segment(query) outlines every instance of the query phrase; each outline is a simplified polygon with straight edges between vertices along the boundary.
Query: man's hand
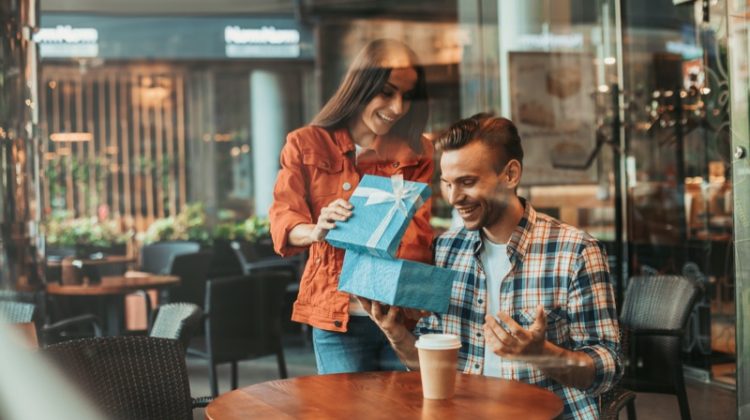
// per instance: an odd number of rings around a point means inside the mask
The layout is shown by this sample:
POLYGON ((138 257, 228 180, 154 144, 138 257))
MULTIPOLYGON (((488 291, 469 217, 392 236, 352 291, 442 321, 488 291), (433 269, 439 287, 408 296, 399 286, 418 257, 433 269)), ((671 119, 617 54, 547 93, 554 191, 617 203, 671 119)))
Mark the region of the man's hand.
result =
POLYGON ((419 365, 418 354, 415 344, 416 338, 406 326, 404 322, 405 318, 403 309, 398 307, 385 305, 362 297, 356 297, 358 299, 369 316, 383 332, 399 358, 405 366, 411 370, 419 370, 419 365))
POLYGON ((408 332, 404 324, 404 315, 400 307, 384 305, 379 302, 357 296, 357 298, 369 316, 384 333, 391 343, 395 344, 401 341, 408 332))
POLYGON ((543 306, 539 305, 537 308, 537 314, 534 322, 528 330, 517 324, 509 315, 502 311, 497 313, 498 318, 507 326, 506 330, 495 318, 490 315, 485 316, 486 322, 484 326, 484 331, 487 345, 491 346, 492 351, 499 356, 528 355, 541 355, 544 348, 546 328, 546 317, 543 306))

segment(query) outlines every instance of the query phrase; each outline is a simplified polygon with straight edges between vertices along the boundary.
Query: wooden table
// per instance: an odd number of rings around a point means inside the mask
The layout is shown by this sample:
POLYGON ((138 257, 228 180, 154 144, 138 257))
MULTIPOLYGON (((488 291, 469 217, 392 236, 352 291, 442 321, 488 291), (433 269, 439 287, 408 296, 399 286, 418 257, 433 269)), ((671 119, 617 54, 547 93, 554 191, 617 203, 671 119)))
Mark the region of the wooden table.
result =
MULTIPOLYGON (((79 260, 85 265, 95 265, 93 266, 116 264, 126 264, 133 263, 138 260, 134 257, 123 255, 110 255, 102 258, 94 259, 87 258, 83 258, 67 257, 73 260, 79 260)), ((58 267, 62 265, 62 259, 53 259, 55 260, 48 259, 46 262, 47 266, 54 267, 58 267)))
POLYGON ((337 418, 358 419, 362 418, 405 419, 480 419, 519 418, 524 420, 553 419, 562 414, 563 404, 560 398, 548 390, 519 382, 487 377, 479 375, 457 374, 456 395, 450 400, 423 400, 419 372, 371 372, 367 373, 320 375, 265 382, 229 392, 218 397, 208 405, 205 413, 208 420, 228 420, 252 418, 290 419, 295 418, 337 418))
POLYGON ((78 285, 64 285, 57 283, 49 283, 46 287, 47 293, 55 295, 82 296, 123 295, 138 290, 160 288, 176 285, 180 282, 179 276, 147 274, 148 275, 131 276, 127 275, 121 276, 105 276, 101 278, 101 282, 93 284, 85 283, 78 285))
POLYGON ((104 305, 107 316, 107 330, 110 335, 118 335, 122 328, 123 296, 139 290, 150 289, 159 289, 179 284, 180 280, 178 276, 139 273, 135 275, 127 274, 123 276, 104 276, 99 283, 90 284, 86 283, 78 285, 62 285, 58 283, 47 283, 46 292, 51 295, 72 296, 82 296, 99 297, 104 305))

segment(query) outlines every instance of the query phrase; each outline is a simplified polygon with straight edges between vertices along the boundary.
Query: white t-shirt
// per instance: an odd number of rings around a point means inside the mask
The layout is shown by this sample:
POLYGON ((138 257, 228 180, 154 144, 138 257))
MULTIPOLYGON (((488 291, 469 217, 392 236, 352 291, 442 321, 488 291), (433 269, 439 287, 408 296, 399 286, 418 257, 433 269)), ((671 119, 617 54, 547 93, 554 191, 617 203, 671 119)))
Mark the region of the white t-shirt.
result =
MULTIPOLYGON (((511 263, 507 253, 507 244, 497 244, 492 242, 483 236, 482 243, 482 248, 480 254, 481 261, 487 282, 486 287, 487 292, 486 313, 495 316, 500 309, 500 287, 503 280, 510 270, 511 263)), ((499 377, 501 360, 492 350, 490 346, 485 345, 484 364, 484 375, 488 376, 499 377)))

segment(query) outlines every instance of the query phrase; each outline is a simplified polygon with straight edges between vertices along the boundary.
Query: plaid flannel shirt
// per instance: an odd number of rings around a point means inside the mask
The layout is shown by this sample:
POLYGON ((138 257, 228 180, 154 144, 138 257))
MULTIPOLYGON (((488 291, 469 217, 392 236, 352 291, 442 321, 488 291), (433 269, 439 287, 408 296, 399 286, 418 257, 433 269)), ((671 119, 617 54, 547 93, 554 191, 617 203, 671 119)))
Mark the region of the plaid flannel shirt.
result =
MULTIPOLYGON (((536 211, 524 201, 525 213, 510 239, 507 248, 512 268, 501 284, 500 308, 526 329, 534 322, 537 304, 543 304, 547 317, 546 340, 569 350, 584 352, 593 359, 596 369, 594 383, 586 390, 561 385, 530 364, 503 360, 500 369, 502 378, 517 380, 547 388, 557 394, 564 402, 564 418, 595 419, 599 417, 598 396, 618 381, 622 373, 619 351, 619 333, 613 291, 604 249, 596 240, 584 232, 536 211)), ((453 333, 460 337, 462 345, 459 355, 458 369, 465 373, 482 374, 484 370, 485 339, 483 332, 484 319, 487 308, 487 284, 480 260, 482 241, 479 231, 471 231, 462 228, 448 231, 435 240, 435 262, 437 266, 446 267, 463 273, 459 280, 454 281, 449 311, 445 314, 435 314, 422 320, 415 329, 416 335, 433 332, 453 333)))

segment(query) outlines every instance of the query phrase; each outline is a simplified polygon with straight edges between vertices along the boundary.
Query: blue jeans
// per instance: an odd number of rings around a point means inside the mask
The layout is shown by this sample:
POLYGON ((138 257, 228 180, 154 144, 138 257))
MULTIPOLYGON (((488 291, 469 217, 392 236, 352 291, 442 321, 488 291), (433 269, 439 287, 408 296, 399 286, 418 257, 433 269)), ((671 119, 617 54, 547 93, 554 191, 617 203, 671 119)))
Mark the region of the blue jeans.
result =
POLYGON ((368 316, 351 316, 348 325, 348 331, 344 333, 329 331, 313 328, 312 335, 318 373, 322 374, 393 370, 407 370, 399 360, 387 339, 379 328, 368 316))

